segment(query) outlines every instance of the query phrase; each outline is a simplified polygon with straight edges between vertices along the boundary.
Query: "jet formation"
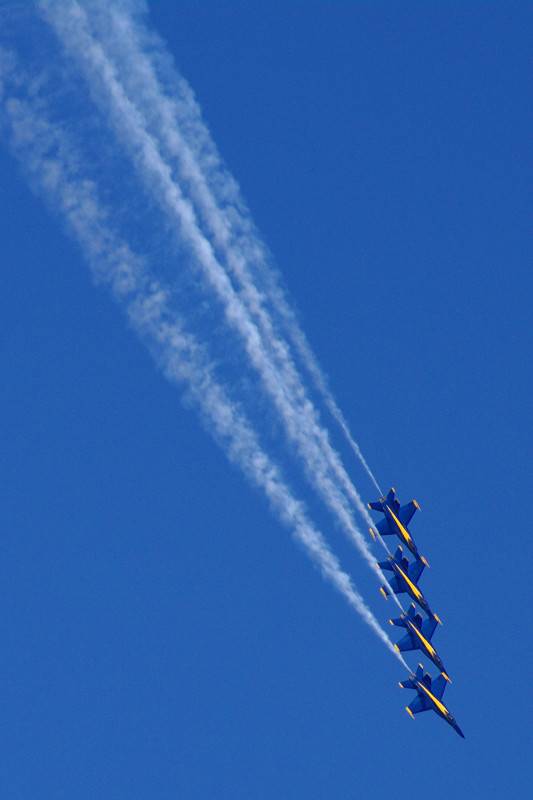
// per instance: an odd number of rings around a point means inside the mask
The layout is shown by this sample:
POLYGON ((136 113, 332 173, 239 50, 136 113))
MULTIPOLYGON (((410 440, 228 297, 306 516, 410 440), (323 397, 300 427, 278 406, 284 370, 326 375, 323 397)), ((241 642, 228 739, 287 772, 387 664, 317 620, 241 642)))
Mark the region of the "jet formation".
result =
POLYGON ((404 628, 407 633, 394 645, 398 652, 418 650, 436 666, 439 671, 438 677, 432 679, 429 673, 425 673, 423 665, 419 664, 416 671, 409 676, 407 680, 399 683, 400 687, 416 690, 418 696, 405 708, 411 716, 432 709, 449 724, 461 737, 465 738, 456 721, 442 701, 443 692, 450 679, 439 655, 431 643, 432 636, 441 621, 431 610, 427 601, 417 584, 428 562, 419 553, 408 527, 415 512, 419 507, 415 500, 401 507, 393 487, 387 496, 367 505, 372 510, 381 512, 384 516, 370 532, 374 538, 396 535, 401 543, 395 553, 376 565, 382 570, 392 572, 392 576, 387 578, 388 585, 380 588, 385 598, 389 595, 406 593, 413 601, 407 610, 399 618, 390 620, 391 625, 404 628), (401 545, 407 548, 413 558, 410 562, 401 545), (426 615, 425 620, 417 608, 415 602, 426 615))

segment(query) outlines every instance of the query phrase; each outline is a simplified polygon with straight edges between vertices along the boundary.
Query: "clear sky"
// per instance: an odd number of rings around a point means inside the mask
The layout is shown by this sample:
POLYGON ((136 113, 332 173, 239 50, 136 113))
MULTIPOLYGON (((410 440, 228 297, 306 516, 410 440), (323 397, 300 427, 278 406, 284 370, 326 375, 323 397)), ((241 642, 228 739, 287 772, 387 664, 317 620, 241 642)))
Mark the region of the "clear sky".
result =
MULTIPOLYGON (((228 454, 232 432, 216 435, 202 405, 209 391, 193 393, 166 341, 155 342, 149 320, 93 275, 116 267, 116 242, 127 243, 126 265, 141 263, 152 281, 169 286, 167 327, 179 317, 206 348, 205 369, 245 415, 268 455, 393 643, 401 634, 387 623, 400 609, 380 596, 377 579, 326 504, 336 494, 311 486, 317 470, 306 455, 295 455, 280 417, 200 268, 181 216, 172 217, 162 178, 147 177, 146 154, 132 126, 106 105, 96 67, 87 68, 88 46, 67 24, 74 5, 58 2, 48 7, 56 30, 26 4, 1 3, 0 44, 1 413, 0 417, 1 795, 16 800, 74 798, 269 798, 434 797, 529 797, 531 724, 530 549, 532 272, 532 5, 512 2, 408 2, 152 2, 138 21, 163 39, 142 45, 159 58, 168 98, 181 90, 165 52, 195 93, 210 135, 243 196, 341 411, 383 491, 394 486, 402 503, 416 498, 421 507, 410 527, 430 566, 419 583, 442 622, 433 639, 452 680, 443 697, 465 734, 465 741, 432 712, 411 719, 404 709, 415 695, 397 687, 408 672, 307 556, 257 485, 228 454), (96 221, 81 241, 72 235, 72 210, 88 215, 94 186, 100 191, 96 221), (53 170, 61 163, 78 195, 70 206, 53 170), (98 232, 108 225, 118 238, 94 251, 98 232)), ((309 388, 333 447, 365 503, 378 493, 317 394, 309 388)), ((127 60, 99 17, 90 29, 92 42, 127 60)), ((121 87, 149 116, 155 108, 132 74, 121 87)), ((354 510, 354 520, 378 560, 384 553, 368 536, 365 520, 354 510)), ((191 148, 204 155, 197 128, 184 127, 191 148)), ((191 186, 172 173, 186 199, 191 186)), ((206 183, 225 203, 224 188, 206 183)), ((423 658, 407 653, 410 669, 423 658)))

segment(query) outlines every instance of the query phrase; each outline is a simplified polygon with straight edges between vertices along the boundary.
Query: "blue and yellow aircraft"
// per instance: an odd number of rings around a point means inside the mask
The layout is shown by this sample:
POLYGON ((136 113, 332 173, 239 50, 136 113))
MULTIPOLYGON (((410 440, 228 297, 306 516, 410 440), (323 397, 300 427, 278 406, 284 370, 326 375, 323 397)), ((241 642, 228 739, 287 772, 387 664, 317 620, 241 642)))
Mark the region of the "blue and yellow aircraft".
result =
POLYGON ((389 557, 386 561, 377 563, 379 569, 392 571, 395 575, 388 581, 390 590, 382 586, 380 590, 386 598, 390 593, 399 594, 406 592, 424 610, 429 617, 433 617, 427 601, 417 585, 417 583, 427 562, 423 558, 419 558, 410 564, 407 558, 403 556, 403 551, 400 545, 395 554, 389 557))
POLYGON ((415 689, 418 696, 405 708, 412 717, 416 714, 428 710, 433 710, 455 729, 458 734, 463 738, 465 737, 452 715, 442 702, 442 696, 447 682, 444 676, 440 674, 433 682, 429 673, 424 674, 424 667, 419 663, 416 673, 410 675, 408 679, 398 684, 403 688, 415 689))
MULTIPOLYGON (((419 555, 417 548, 407 527, 408 524, 415 512, 419 508, 418 503, 414 500, 402 507, 395 496, 395 489, 392 487, 386 498, 382 497, 376 502, 367 504, 369 509, 383 512, 386 518, 382 520, 375 526, 381 536, 392 535, 397 535, 400 539, 418 559, 419 555)), ((370 529, 371 535, 375 538, 374 530, 370 529)))
POLYGON ((442 662, 436 651, 430 642, 431 638, 440 619, 435 615, 423 621, 421 614, 417 612, 414 604, 411 604, 408 610, 402 614, 399 618, 389 620, 392 625, 403 627, 407 629, 407 634, 394 646, 398 651, 402 652, 419 649, 422 653, 436 665, 446 680, 450 680, 446 673, 442 662))

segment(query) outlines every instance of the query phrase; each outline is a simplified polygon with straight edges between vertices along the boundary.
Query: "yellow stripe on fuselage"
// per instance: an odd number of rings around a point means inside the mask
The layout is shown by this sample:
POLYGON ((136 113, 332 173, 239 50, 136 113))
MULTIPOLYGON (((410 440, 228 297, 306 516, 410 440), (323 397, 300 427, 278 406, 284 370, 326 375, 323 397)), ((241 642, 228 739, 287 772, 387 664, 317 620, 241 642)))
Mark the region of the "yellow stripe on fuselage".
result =
POLYGON ((421 606, 420 600, 424 601, 423 595, 413 582, 409 578, 403 570, 398 566, 396 562, 391 562, 394 564, 394 568, 399 572, 402 577, 406 582, 411 589, 417 601, 421 606))
POLYGON ((431 643, 427 640, 425 638, 414 624, 410 620, 406 620, 408 627, 419 639, 427 650, 432 656, 436 656, 436 652, 431 643))
POLYGON ((425 692, 434 703, 444 716, 451 718, 451 715, 447 708, 430 692, 422 682, 416 681, 417 685, 425 692))
POLYGON ((413 548, 416 550, 414 543, 409 533, 399 520, 387 504, 386 507, 388 511, 389 511, 400 532, 401 536, 410 549, 413 548))

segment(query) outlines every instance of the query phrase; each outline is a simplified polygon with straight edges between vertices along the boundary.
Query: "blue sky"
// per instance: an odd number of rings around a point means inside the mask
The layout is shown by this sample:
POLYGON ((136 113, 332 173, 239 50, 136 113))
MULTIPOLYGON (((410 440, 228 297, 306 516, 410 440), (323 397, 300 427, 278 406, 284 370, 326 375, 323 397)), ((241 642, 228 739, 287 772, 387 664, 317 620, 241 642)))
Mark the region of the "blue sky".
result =
MULTIPOLYGON (((105 286, 94 284, 85 250, 70 234, 63 215, 28 178, 28 164, 15 159, 8 98, 23 89, 6 79, 2 100, 0 214, 3 249, 0 290, 2 447, 0 595, 2 610, 2 781, 6 798, 234 798, 412 797, 413 787, 425 787, 437 799, 452 796, 529 797, 529 529, 531 343, 531 42, 533 11, 526 3, 225 3, 150 3, 145 23, 160 35, 195 94, 212 138, 244 196, 342 412, 381 487, 422 506, 410 529, 430 565, 420 584, 443 623, 433 639, 453 681, 443 696, 466 736, 464 741, 432 713, 411 720, 404 709, 413 696, 397 686, 407 673, 364 622, 329 585, 254 487, 214 441, 192 402, 165 378, 105 286)), ((46 24, 5 3, 0 46, 16 54, 21 72, 48 76, 39 92, 85 156, 79 174, 99 182, 116 228, 162 277, 191 265, 175 231, 136 176, 129 155, 46 24)), ((236 341, 226 333, 217 304, 203 305, 195 280, 183 278, 177 303, 217 357, 217 373, 250 413, 267 448, 391 640, 399 638, 387 622, 399 609, 380 595, 376 578, 307 482, 236 341)), ((377 491, 321 405, 331 439, 363 500, 375 500, 377 491)))

